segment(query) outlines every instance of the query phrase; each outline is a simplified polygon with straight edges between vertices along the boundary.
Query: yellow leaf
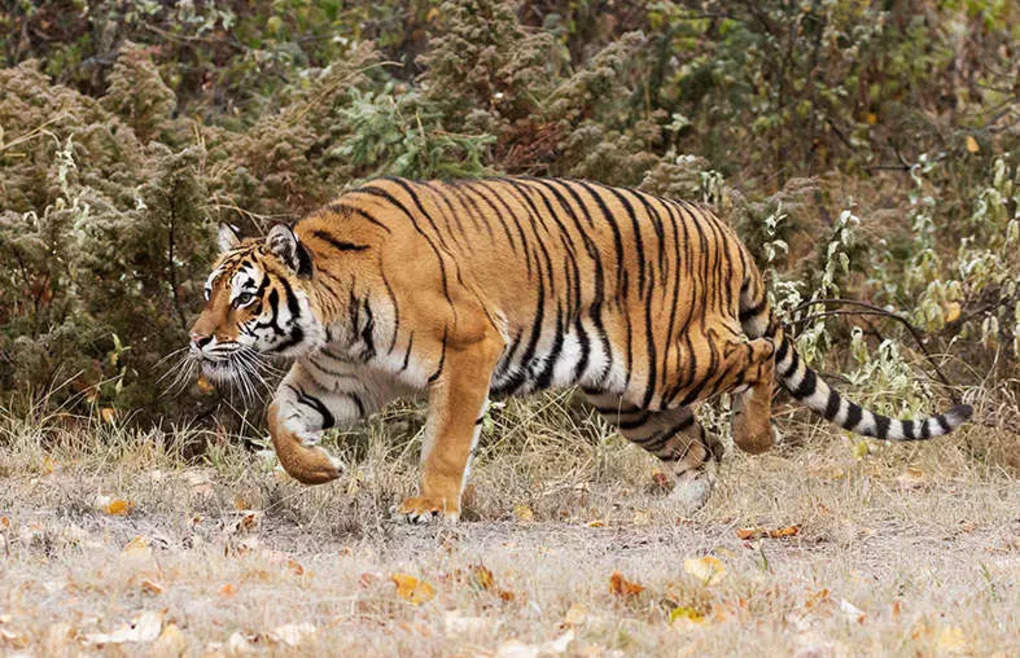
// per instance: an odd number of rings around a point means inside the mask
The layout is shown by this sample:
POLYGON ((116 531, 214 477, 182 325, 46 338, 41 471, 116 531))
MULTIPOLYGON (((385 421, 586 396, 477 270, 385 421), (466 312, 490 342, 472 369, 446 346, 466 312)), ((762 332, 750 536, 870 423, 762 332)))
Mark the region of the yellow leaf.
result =
POLYGON ((45 475, 53 474, 56 466, 56 462, 52 459, 50 455, 45 455, 42 462, 42 469, 45 475))
POLYGON ((867 123, 870 125, 875 125, 877 122, 877 115, 871 112, 867 112, 865 115, 866 124, 867 123))
POLYGON ((693 608, 687 607, 677 607, 670 611, 669 621, 671 626, 682 628, 692 623, 699 624, 704 623, 705 619, 703 615, 693 608))
POLYGON ((972 136, 968 135, 965 140, 966 146, 967 151, 971 153, 979 153, 980 147, 976 139, 972 136))
POLYGON ((950 302, 945 305, 945 316, 944 321, 947 323, 951 323, 957 320, 961 315, 961 305, 957 302, 950 302))
POLYGON ((609 588, 610 592, 618 596, 623 596, 627 597, 636 596, 646 588, 638 583, 627 581, 618 570, 611 575, 609 588))
POLYGON ((150 539, 142 535, 137 535, 125 545, 121 552, 124 557, 139 558, 147 558, 151 556, 152 552, 150 539))
POLYGON ((407 574, 399 573, 391 575, 391 579, 395 583, 398 596, 410 602, 415 605, 419 605, 432 599, 435 595, 435 590, 430 584, 407 574))
POLYGON ((494 584, 494 579, 491 571, 482 565, 478 565, 472 568, 471 582, 480 589, 485 590, 491 590, 494 584))
POLYGON ((685 559, 683 564, 685 572, 701 581, 706 585, 712 585, 719 582, 725 576, 726 570, 721 561, 714 557, 710 556, 706 556, 701 558, 689 558, 685 559))
POLYGON ((531 508, 525 504, 516 504, 513 508, 513 513, 514 515, 520 523, 529 523, 534 521, 534 514, 531 508))
POLYGON ((237 587, 229 582, 219 589, 219 593, 220 596, 227 598, 235 596, 237 592, 237 587))
POLYGON ((587 527, 595 528, 604 527, 605 525, 604 521, 597 519, 591 521, 587 523, 587 527))
POLYGON ((779 529, 773 530, 768 533, 771 538, 780 538, 794 536, 799 533, 800 524, 795 524, 779 529))
POLYGON ((134 510, 134 503, 120 499, 114 499, 105 506, 105 510, 107 514, 121 516, 129 515, 134 510))
POLYGON ((144 593, 145 592, 154 595, 158 595, 164 591, 164 587, 156 581, 146 578, 141 581, 140 586, 144 593))
POLYGON ((116 419, 116 410, 112 408, 108 407, 104 407, 100 409, 100 416, 103 422, 108 424, 112 424, 116 419))

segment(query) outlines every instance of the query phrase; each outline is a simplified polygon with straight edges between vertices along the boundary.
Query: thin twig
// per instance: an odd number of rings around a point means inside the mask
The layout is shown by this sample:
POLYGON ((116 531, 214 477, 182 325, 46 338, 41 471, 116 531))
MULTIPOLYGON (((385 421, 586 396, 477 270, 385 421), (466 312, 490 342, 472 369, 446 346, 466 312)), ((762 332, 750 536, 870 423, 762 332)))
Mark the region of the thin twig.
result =
POLYGON ((897 320, 906 327, 942 382, 947 388, 952 399, 957 405, 961 402, 957 396, 955 390, 923 343, 921 332, 902 316, 891 312, 869 303, 839 298, 829 298, 808 301, 792 309, 791 313, 796 313, 817 304, 827 305, 831 304, 859 306, 867 310, 861 311, 826 311, 794 320, 791 325, 801 324, 813 319, 821 317, 841 315, 863 315, 882 316, 897 320))

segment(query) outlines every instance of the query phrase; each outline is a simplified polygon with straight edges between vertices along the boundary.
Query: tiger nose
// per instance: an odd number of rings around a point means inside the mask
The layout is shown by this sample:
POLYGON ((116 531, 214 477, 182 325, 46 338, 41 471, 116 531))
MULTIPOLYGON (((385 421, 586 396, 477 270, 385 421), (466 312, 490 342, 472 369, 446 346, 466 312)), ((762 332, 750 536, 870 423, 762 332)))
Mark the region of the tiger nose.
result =
POLYGON ((212 334, 204 334, 196 332, 192 332, 190 336, 191 338, 192 345, 198 349, 201 349, 212 340, 212 334))

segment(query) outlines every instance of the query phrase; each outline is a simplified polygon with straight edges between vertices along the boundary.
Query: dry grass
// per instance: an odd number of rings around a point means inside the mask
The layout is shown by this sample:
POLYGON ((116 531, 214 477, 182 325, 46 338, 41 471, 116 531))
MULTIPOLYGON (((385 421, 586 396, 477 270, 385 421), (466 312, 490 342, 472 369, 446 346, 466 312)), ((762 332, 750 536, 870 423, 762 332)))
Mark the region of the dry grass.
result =
POLYGON ((855 441, 820 427, 787 420, 783 428, 795 442, 756 458, 728 451, 714 497, 694 518, 678 518, 666 499, 649 491, 655 462, 600 427, 563 395, 513 403, 495 414, 474 469, 465 522, 453 527, 417 528, 391 523, 384 512, 415 486, 417 443, 393 438, 414 436, 421 413, 401 408, 340 440, 355 465, 343 479, 322 488, 304 488, 274 471, 272 459, 212 436, 202 462, 185 460, 178 449, 195 431, 135 433, 102 424, 60 430, 57 419, 0 420, 0 652, 42 655, 113 654, 192 655, 245 653, 359 655, 536 655, 542 643, 572 637, 566 655, 1010 655, 1020 629, 1020 489, 1010 463, 1020 445, 1018 437, 974 425, 945 440, 901 447, 869 443, 871 453, 855 456, 855 441), (88 634, 111 632, 147 609, 161 620, 162 638, 150 642, 96 645, 88 634), (417 606, 399 595, 389 575, 405 572, 432 585, 436 597, 417 606), (719 583, 706 584, 685 570, 684 559, 711 555, 719 559, 727 573, 719 583), (799 524, 796 536, 741 540, 741 528, 776 529, 799 524), (634 597, 610 593, 610 576, 615 571, 646 588, 634 597), (116 517, 97 507, 97 495, 131 502, 131 514, 116 517), (279 627, 308 623, 315 631, 289 637, 279 627), (669 622, 672 609, 703 620, 669 622))

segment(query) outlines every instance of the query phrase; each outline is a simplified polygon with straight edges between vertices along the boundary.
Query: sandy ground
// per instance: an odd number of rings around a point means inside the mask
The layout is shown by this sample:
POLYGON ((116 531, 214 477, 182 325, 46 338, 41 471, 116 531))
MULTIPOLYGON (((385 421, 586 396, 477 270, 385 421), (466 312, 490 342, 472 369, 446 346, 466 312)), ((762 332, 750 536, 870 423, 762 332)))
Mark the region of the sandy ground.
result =
POLYGON ((631 445, 586 426, 488 441, 474 468, 464 521, 455 526, 415 527, 389 521, 386 509, 415 488, 415 443, 388 441, 381 421, 359 436, 350 474, 329 486, 305 489, 274 470, 272 459, 220 438, 199 462, 180 458, 173 434, 131 432, 101 427, 47 433, 13 420, 0 435, 0 653, 7 655, 459 655, 466 656, 611 655, 922 655, 1015 655, 1020 632, 1020 488, 1007 463, 1018 438, 975 427, 947 440, 912 446, 866 444, 810 426, 794 426, 802 440, 757 457, 728 452, 715 494, 703 511, 685 519, 663 495, 650 491, 656 463, 631 445))

